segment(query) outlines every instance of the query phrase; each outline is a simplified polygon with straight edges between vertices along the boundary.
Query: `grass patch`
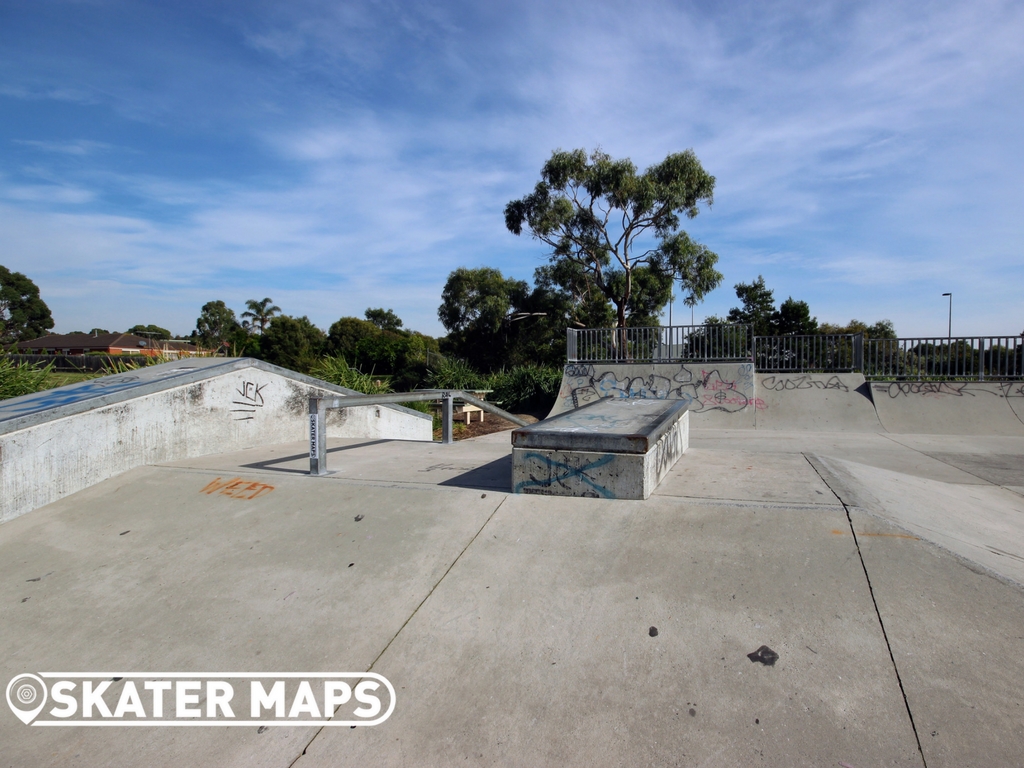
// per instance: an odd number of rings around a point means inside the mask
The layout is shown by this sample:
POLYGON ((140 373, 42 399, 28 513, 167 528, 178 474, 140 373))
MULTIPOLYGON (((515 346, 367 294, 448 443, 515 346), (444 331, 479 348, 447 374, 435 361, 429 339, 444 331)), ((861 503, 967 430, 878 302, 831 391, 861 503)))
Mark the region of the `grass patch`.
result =
POLYGON ((49 389, 77 383, 99 377, 102 373, 76 372, 63 372, 53 371, 50 375, 49 389))

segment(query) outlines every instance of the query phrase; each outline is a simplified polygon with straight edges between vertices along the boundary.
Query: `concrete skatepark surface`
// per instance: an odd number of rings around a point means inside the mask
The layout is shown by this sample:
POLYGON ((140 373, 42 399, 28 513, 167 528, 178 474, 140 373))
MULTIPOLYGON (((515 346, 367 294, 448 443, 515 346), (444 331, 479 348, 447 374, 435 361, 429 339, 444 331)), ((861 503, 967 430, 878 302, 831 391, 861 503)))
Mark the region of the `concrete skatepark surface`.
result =
POLYGON ((308 477, 308 445, 298 441, 136 468, 0 525, 2 682, 21 672, 100 669, 173 670, 371 671, 386 676, 398 691, 392 718, 373 728, 34 728, 0 715, 0 766, 192 765, 229 766, 460 765, 909 766, 1021 765, 1024 756, 1024 437, 903 435, 870 432, 693 428, 689 448, 647 502, 511 495, 508 432, 449 445, 384 440, 330 439, 332 475, 308 477), (779 654, 773 667, 747 658, 763 645, 779 654))

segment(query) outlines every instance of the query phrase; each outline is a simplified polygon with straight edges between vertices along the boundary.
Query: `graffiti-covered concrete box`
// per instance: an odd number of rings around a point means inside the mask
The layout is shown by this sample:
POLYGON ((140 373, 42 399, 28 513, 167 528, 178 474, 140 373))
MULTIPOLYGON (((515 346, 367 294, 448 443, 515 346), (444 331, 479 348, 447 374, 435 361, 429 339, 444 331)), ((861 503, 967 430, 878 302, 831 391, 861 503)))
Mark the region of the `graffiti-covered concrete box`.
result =
POLYGON ((513 492, 520 493, 616 499, 647 499, 688 446, 689 413, 687 403, 677 400, 660 400, 605 398, 512 432, 513 458, 513 492))

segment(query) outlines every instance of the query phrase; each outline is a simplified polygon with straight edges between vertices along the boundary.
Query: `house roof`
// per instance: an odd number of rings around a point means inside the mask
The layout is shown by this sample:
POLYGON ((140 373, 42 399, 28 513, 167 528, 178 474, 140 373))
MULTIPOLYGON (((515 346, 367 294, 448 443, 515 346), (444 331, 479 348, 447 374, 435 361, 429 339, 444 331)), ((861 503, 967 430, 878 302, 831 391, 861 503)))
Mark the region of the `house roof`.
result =
POLYGON ((167 347, 182 350, 195 350, 194 345, 181 341, 150 340, 133 334, 121 333, 111 333, 94 335, 85 333, 74 333, 70 334, 53 334, 28 341, 21 342, 17 345, 19 349, 61 349, 78 348, 85 349, 134 348, 138 349, 167 347))

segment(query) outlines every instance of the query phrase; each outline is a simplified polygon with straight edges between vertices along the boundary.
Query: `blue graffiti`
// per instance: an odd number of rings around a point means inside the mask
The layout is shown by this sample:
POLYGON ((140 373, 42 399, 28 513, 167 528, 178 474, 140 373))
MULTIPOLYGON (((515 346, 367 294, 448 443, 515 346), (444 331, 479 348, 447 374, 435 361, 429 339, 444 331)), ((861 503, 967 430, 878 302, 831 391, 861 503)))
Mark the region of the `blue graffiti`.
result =
POLYGON ((534 452, 524 453, 523 458, 528 460, 535 459, 546 465, 549 475, 548 479, 538 479, 531 474, 530 479, 517 483, 514 489, 514 493, 521 493, 525 488, 540 487, 549 487, 556 483, 565 487, 565 480, 576 479, 589 486, 600 496, 607 499, 615 499, 614 494, 587 476, 587 472, 605 465, 613 460, 614 456, 610 454, 578 467, 574 467, 543 454, 534 452))
POLYGON ((46 391, 19 398, 17 402, 10 402, 0 405, 0 419, 10 418, 83 401, 144 384, 137 375, 128 376, 106 377, 46 391))

